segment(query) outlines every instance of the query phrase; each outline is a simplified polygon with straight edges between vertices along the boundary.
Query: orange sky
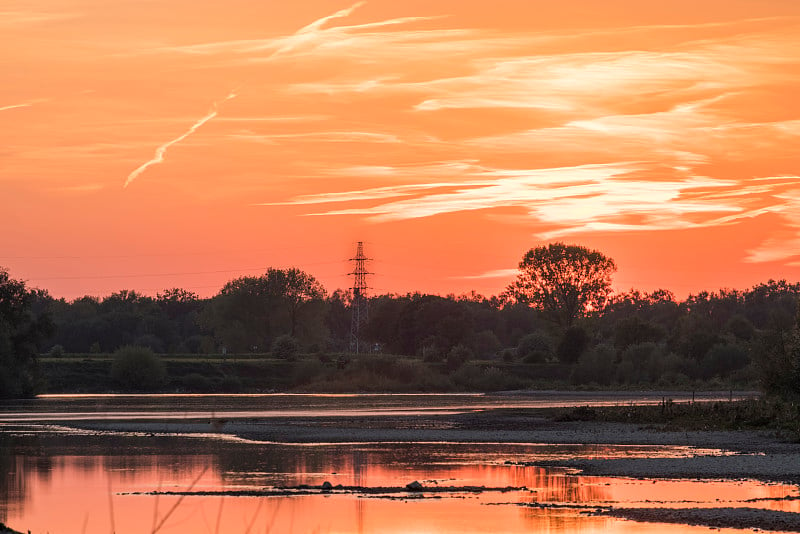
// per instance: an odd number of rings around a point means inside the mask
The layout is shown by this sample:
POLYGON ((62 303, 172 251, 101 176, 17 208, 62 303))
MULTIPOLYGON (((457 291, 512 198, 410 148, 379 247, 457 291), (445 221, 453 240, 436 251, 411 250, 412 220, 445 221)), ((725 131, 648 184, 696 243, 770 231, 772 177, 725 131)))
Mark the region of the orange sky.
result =
POLYGON ((104 295, 126 287, 150 293, 178 286, 211 296, 229 279, 275 267, 297 266, 317 276, 329 290, 349 285, 347 261, 361 239, 371 259, 373 292, 499 293, 514 277, 514 268, 528 248, 556 240, 598 248, 618 262, 617 287, 666 288, 681 296, 704 289, 743 288, 771 278, 800 279, 800 2, 785 0, 677 0, 661 3, 626 0, 369 1, 356 3, 331 1, 75 0, 3 0, 0 17, 0 266, 57 296, 104 295))

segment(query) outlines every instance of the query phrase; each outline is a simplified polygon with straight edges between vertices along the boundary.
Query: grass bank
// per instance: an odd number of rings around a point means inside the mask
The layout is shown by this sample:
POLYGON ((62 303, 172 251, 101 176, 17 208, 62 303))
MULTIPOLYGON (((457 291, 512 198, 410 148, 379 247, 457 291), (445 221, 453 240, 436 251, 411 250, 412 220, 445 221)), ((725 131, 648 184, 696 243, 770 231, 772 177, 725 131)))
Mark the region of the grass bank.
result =
POLYGON ((730 402, 691 402, 677 403, 667 399, 657 405, 642 406, 638 405, 599 407, 584 406, 576 408, 554 409, 548 414, 554 421, 561 422, 589 421, 598 422, 620 422, 637 424, 667 431, 698 431, 765 430, 776 431, 781 438, 800 442, 800 403, 778 398, 759 397, 754 399, 739 400, 730 402))
MULTIPOLYGON (((418 358, 392 355, 308 354, 289 359, 275 358, 268 354, 234 354, 223 357, 204 357, 193 354, 159 355, 166 369, 166 377, 157 388, 159 392, 227 393, 285 391, 308 392, 424 392, 495 391, 529 389, 648 390, 657 389, 700 390, 753 389, 755 384, 716 379, 701 381, 676 381, 662 380, 657 383, 613 383, 602 385, 575 380, 575 365, 555 363, 526 363, 521 361, 491 360, 473 360, 454 366, 445 361, 433 362, 418 358)), ((111 381, 112 356, 108 354, 79 354, 56 358, 40 358, 44 393, 105 393, 125 390, 124 385, 111 381)))

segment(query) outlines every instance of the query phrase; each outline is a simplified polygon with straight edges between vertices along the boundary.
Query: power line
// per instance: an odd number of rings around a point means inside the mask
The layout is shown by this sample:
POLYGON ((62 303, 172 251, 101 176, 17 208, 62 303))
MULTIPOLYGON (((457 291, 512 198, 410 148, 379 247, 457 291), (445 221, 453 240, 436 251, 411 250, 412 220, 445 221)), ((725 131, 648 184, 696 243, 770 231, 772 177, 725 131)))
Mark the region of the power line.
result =
MULTIPOLYGON (((238 268, 221 270, 199 271, 187 271, 163 273, 148 273, 126 274, 100 275, 85 275, 67 276, 45 277, 34 277, 38 280, 44 281, 57 280, 105 279, 128 278, 150 277, 171 276, 197 275, 259 271, 265 271, 267 267, 244 267, 238 268)), ((343 263, 343 260, 335 261, 319 262, 303 263, 304 266, 314 265, 337 264, 343 263)))

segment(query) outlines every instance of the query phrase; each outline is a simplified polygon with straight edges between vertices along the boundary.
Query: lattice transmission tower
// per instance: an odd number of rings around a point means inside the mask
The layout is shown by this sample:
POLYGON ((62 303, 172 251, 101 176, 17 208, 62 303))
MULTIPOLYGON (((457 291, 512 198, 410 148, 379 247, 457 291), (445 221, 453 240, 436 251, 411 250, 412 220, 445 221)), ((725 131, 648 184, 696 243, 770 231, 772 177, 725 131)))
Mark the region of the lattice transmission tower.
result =
POLYGON ((358 354, 360 351, 360 332, 368 317, 367 283, 366 279, 367 275, 374 274, 367 271, 366 264, 369 260, 364 253, 363 242, 358 242, 357 247, 356 256, 348 260, 354 263, 354 270, 350 273, 354 278, 352 292, 352 314, 350 340, 350 351, 358 354))

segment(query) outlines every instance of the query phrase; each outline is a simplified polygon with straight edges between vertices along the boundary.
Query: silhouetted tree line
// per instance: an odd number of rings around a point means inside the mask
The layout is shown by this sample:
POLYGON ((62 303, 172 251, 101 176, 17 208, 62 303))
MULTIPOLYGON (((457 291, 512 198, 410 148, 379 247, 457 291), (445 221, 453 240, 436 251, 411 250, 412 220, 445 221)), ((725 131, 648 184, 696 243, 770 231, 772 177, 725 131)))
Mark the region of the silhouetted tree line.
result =
MULTIPOLYGON (((369 318, 361 333, 373 352, 416 357, 452 372, 470 360, 496 361, 499 365, 529 365, 545 374, 547 366, 560 366, 573 384, 685 386, 719 379, 727 384, 761 384, 769 391, 800 393, 800 334, 797 327, 800 284, 771 280, 747 290, 705 291, 678 302, 670 291, 610 293, 609 289, 614 263, 601 255, 592 257, 561 243, 530 251, 520 264, 520 277, 503 294, 489 298, 476 294, 439 296, 416 293, 379 295, 369 298, 369 318), (583 282, 573 278, 577 261, 583 282), (584 289, 573 291, 582 282, 584 289)), ((350 293, 339 289, 329 295, 316 278, 298 269, 268 269, 264 275, 238 278, 227 283, 215 297, 203 298, 177 287, 151 297, 126 289, 103 298, 55 299, 42 290, 29 290, 0 270, 0 350, 3 396, 26 394, 34 389, 36 355, 59 356, 66 353, 109 353, 126 346, 149 347, 154 353, 211 354, 290 352, 326 354, 347 352, 350 342, 350 293)))

